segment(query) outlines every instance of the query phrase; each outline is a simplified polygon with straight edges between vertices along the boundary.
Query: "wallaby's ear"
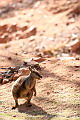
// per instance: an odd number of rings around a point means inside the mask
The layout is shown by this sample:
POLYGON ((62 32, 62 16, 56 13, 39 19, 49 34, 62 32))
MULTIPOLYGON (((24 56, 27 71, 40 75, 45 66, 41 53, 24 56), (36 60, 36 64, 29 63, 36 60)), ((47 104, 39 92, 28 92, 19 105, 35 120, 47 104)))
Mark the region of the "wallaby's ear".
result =
POLYGON ((33 71, 31 67, 30 65, 29 69, 32 73, 33 71))
POLYGON ((22 64, 26 65, 29 63, 24 61, 24 63, 22 64))

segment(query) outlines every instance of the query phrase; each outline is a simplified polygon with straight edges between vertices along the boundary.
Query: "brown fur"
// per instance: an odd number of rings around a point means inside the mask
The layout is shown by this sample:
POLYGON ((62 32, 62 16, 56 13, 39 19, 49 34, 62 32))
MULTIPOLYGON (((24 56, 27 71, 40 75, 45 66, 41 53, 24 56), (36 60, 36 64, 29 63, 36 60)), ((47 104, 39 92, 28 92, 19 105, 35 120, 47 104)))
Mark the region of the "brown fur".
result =
POLYGON ((15 107, 14 105, 13 109, 17 107, 18 105, 18 99, 22 99, 23 98, 27 100, 28 105, 30 105, 30 102, 33 95, 33 91, 35 96, 36 96, 36 91, 35 87, 36 83, 36 79, 39 79, 43 77, 39 74, 39 73, 35 71, 30 68, 29 68, 31 72, 30 73, 28 76, 22 76, 17 79, 14 84, 12 88, 12 94, 15 101, 15 107))

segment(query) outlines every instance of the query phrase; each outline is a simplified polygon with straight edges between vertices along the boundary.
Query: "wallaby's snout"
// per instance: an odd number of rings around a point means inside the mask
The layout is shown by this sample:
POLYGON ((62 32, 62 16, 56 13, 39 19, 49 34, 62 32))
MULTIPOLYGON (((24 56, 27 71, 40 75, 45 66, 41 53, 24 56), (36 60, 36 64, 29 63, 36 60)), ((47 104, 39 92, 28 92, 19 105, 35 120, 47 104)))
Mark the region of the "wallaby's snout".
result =
POLYGON ((39 79, 43 78, 42 77, 42 74, 41 76, 39 72, 34 70, 30 67, 29 66, 29 70, 31 71, 32 76, 34 76, 34 78, 39 79))
POLYGON ((42 77, 38 72, 34 72, 35 75, 37 79, 41 79, 42 77))

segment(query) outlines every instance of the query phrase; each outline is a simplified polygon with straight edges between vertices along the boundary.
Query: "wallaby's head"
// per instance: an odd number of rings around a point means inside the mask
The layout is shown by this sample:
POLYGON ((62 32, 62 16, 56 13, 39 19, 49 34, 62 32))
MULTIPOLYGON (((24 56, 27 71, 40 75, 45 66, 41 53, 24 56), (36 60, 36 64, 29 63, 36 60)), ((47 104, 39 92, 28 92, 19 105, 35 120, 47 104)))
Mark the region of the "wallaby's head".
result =
POLYGON ((35 70, 30 67, 29 68, 29 69, 31 73, 30 73, 33 77, 33 78, 37 79, 41 79, 42 77, 39 72, 35 70))

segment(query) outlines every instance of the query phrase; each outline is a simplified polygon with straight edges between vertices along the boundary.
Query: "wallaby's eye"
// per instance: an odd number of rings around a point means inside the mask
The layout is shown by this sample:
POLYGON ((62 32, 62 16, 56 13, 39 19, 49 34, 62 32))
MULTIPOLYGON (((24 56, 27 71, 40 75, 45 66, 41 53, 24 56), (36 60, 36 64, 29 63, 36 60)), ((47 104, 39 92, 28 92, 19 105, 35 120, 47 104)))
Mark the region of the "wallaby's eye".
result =
POLYGON ((42 78, 42 76, 37 72, 34 73, 39 77, 42 78))

